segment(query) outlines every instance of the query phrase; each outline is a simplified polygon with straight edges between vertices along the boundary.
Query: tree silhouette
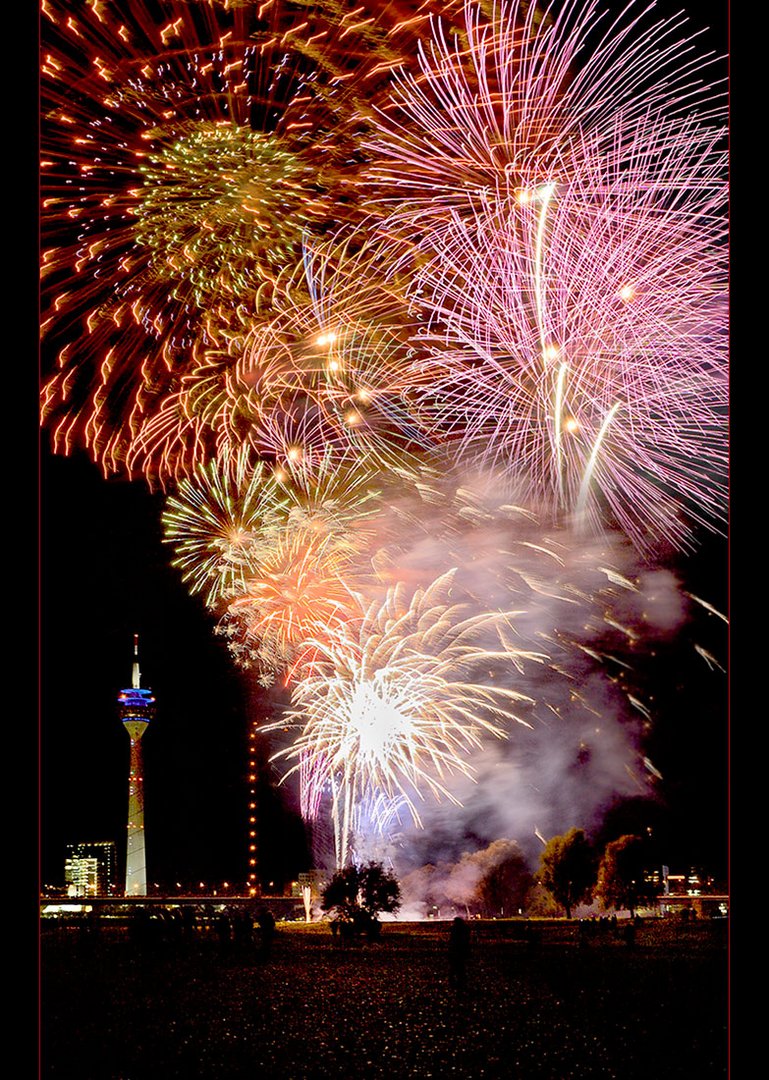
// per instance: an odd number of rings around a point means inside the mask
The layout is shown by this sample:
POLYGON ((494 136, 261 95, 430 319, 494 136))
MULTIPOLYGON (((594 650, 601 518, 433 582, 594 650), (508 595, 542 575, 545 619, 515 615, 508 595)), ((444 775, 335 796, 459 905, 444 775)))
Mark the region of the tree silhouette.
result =
POLYGON ((532 877, 529 871, 522 851, 514 841, 506 840, 499 840, 493 842, 486 851, 487 867, 478 884, 477 891, 477 899, 484 916, 511 915, 524 906, 526 896, 531 885, 532 877))
POLYGON ((643 839, 635 835, 625 835, 607 844, 599 869, 595 893, 604 911, 611 908, 628 909, 632 917, 638 904, 653 898, 655 891, 653 884, 646 881, 644 870, 647 850, 643 839))
POLYGON ((323 891, 321 907, 343 921, 373 923, 380 913, 392 913, 398 910, 401 904, 400 886, 396 878, 379 863, 371 862, 360 866, 352 865, 337 871, 323 891))
POLYGON ((573 828, 564 835, 552 837, 540 855, 539 881, 559 905, 565 908, 567 918, 571 918, 572 907, 582 902, 588 902, 592 897, 596 879, 596 861, 594 852, 582 829, 573 828))

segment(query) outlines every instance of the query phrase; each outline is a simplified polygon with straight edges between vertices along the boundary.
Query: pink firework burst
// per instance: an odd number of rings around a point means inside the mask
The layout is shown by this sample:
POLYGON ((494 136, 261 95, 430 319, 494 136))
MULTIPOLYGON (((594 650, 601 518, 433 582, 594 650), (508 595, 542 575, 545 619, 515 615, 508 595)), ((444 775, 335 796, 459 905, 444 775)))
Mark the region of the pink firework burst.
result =
POLYGON ((594 527, 613 521, 644 550, 662 541, 686 547, 695 523, 715 524, 724 511, 726 457, 726 163, 716 90, 701 77, 706 66, 672 21, 654 23, 642 37, 633 11, 602 33, 597 3, 566 3, 557 16, 536 22, 532 9, 515 2, 498 6, 496 22, 487 22, 476 5, 467 3, 467 47, 447 40, 439 23, 421 58, 421 74, 399 76, 393 97, 410 122, 408 129, 383 118, 377 147, 390 164, 377 166, 380 178, 400 170, 404 202, 394 207, 386 227, 392 235, 410 231, 418 257, 409 295, 422 323, 421 344, 432 348, 423 370, 430 392, 422 398, 428 425, 447 436, 460 457, 505 470, 513 484, 541 508, 594 527))

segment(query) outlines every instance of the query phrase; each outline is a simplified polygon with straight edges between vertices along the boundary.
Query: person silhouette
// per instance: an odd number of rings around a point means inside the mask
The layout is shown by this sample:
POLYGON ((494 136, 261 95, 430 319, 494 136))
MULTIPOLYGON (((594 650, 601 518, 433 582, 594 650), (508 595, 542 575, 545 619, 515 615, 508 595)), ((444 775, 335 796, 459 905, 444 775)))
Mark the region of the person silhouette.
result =
POLYGON ((265 960, 269 958, 272 948, 273 941, 275 933, 275 918, 269 910, 262 908, 257 915, 257 923, 259 927, 261 939, 260 948, 260 957, 265 960))
POLYGON ((466 986, 467 972, 467 963, 470 946, 470 928, 462 917, 456 916, 453 921, 450 930, 448 951, 449 959, 449 985, 455 989, 462 989, 466 986))

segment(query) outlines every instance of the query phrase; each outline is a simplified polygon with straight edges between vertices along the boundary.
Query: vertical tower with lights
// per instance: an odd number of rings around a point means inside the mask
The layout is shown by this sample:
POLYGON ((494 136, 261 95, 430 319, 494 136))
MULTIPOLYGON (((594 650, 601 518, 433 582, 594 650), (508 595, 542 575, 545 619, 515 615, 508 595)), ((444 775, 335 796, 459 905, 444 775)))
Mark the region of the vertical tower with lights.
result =
POLYGON ((249 737, 249 771, 248 775, 249 785, 248 820, 248 895, 253 897, 261 895, 257 871, 257 831, 256 827, 258 767, 256 757, 256 743, 258 728, 258 723, 254 721, 249 737))
POLYGON ((129 794, 128 811, 125 895, 147 896, 146 854, 145 849, 142 738, 150 721, 155 716, 155 699, 150 689, 141 689, 138 653, 138 635, 134 635, 134 654, 131 689, 120 690, 118 701, 120 718, 130 738, 129 794))

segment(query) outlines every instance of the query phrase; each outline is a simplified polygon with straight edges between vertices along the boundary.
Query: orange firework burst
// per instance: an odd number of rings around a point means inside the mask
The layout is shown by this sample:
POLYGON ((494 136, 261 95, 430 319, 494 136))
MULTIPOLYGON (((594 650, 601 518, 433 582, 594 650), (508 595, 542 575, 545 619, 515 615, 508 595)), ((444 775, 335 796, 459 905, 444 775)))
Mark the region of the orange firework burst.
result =
POLYGON ((167 542, 174 546, 178 566, 192 593, 201 593, 211 609, 260 591, 254 584, 261 576, 306 576, 306 561, 313 553, 341 571, 371 542, 371 518, 377 512, 380 487, 374 472, 363 463, 344 468, 330 455, 309 464, 303 461, 272 469, 262 462, 252 463, 247 453, 241 453, 227 469, 215 460, 180 483, 177 493, 169 498, 163 518, 167 542))
POLYGON ((344 624, 350 616, 352 602, 345 575, 349 561, 336 545, 316 536, 308 529, 284 535, 259 568, 259 573, 243 583, 244 593, 232 601, 219 629, 229 638, 230 650, 240 663, 257 666, 262 682, 269 684, 281 670, 286 672, 286 682, 297 663, 310 668, 318 648, 312 643, 316 637, 344 624))
POLYGON ((212 454, 224 460, 248 450, 255 457, 284 463, 323 458, 331 449, 340 458, 362 455, 390 467, 427 443, 415 419, 412 402, 421 381, 411 341, 414 331, 397 284, 386 280, 390 244, 369 244, 355 234, 343 241, 305 247, 301 268, 279 277, 273 301, 275 315, 256 324, 230 356, 212 352, 183 376, 178 386, 142 424, 133 442, 129 463, 165 480, 212 454))
POLYGON ((43 7, 43 230, 48 246, 44 254, 44 327, 58 356, 56 370, 44 388, 43 405, 57 451, 84 444, 107 473, 125 467, 128 446, 184 378, 213 362, 228 366, 228 340, 268 304, 277 274, 300 260, 303 240, 360 219, 362 212, 354 181, 361 156, 361 140, 391 71, 412 51, 432 5, 363 3, 351 10, 336 2, 278 4, 272 0, 251 4, 205 0, 160 0, 151 6, 134 0, 92 0, 74 10, 62 0, 45 0, 43 7))

